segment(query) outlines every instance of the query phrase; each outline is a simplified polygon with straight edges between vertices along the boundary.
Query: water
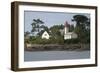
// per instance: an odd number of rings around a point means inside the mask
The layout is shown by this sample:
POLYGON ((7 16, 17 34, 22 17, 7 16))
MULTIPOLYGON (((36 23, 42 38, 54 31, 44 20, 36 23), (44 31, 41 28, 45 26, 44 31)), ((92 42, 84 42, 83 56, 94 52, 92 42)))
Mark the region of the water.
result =
POLYGON ((41 61, 54 60, 65 60, 78 59, 85 59, 90 58, 90 51, 44 51, 38 52, 40 51, 36 52, 31 51, 33 52, 25 51, 24 54, 24 61, 41 61))

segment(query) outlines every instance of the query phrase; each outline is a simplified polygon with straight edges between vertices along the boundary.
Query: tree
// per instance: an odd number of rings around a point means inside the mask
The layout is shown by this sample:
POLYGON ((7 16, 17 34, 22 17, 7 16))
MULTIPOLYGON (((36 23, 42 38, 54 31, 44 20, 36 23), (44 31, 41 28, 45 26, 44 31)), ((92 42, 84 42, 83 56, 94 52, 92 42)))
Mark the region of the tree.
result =
POLYGON ((41 24, 45 24, 44 23, 41 19, 33 19, 33 21, 31 25, 32 25, 32 28, 31 32, 33 32, 37 31, 39 33, 40 32, 41 24))
POLYGON ((27 47, 27 43, 30 43, 30 37, 29 36, 30 32, 29 31, 25 31, 27 32, 24 32, 24 41, 25 47, 27 47))
POLYGON ((83 25, 81 24, 86 24, 89 19, 85 16, 83 15, 77 15, 73 16, 73 17, 72 21, 76 21, 76 26, 83 25))
POLYGON ((37 34, 41 36, 45 30, 46 31, 49 33, 49 28, 47 26, 43 25, 42 24, 40 28, 43 28, 43 30, 42 30, 37 34))
POLYGON ((30 33, 31 32, 27 31, 23 33, 25 34, 24 35, 25 37, 29 35, 30 33))
POLYGON ((69 28, 69 32, 75 31, 74 30, 74 25, 70 25, 69 28))
POLYGON ((88 18, 86 16, 82 15, 76 15, 72 17, 74 18, 71 20, 76 22, 76 26, 74 30, 74 33, 75 31, 78 35, 78 37, 80 41, 80 43, 86 43, 87 40, 86 40, 88 36, 88 40, 89 38, 90 40, 89 35, 90 37, 89 33, 90 31, 91 30, 87 30, 87 27, 90 29, 90 22, 88 18), (88 35, 87 34, 88 32, 88 35))
POLYGON ((62 25, 55 25, 51 27, 50 30, 51 31, 51 35, 56 38, 57 36, 61 36, 60 29, 63 29, 65 27, 62 25))
POLYGON ((42 24, 40 28, 43 28, 43 30, 48 31, 49 31, 49 28, 47 26, 43 25, 42 24))

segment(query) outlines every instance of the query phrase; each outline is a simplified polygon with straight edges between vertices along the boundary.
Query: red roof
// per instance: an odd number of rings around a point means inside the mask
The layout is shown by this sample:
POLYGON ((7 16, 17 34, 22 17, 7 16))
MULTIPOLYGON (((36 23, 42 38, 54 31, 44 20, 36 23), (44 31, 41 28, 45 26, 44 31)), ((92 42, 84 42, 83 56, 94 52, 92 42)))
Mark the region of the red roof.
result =
POLYGON ((67 21, 66 21, 64 25, 66 26, 64 27, 69 27, 70 26, 67 21))

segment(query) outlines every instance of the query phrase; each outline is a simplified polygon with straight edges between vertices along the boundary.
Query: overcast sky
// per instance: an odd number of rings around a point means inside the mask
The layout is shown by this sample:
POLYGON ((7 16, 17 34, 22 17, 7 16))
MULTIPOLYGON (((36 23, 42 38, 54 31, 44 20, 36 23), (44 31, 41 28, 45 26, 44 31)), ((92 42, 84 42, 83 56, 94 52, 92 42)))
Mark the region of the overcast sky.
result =
POLYGON ((31 24, 32 24, 33 19, 38 19, 38 18, 42 20, 43 21, 45 26, 52 27, 50 26, 57 25, 64 24, 66 20, 69 24, 74 24, 75 26, 75 22, 72 22, 72 20, 73 16, 78 14, 88 16, 86 17, 90 18, 90 15, 89 14, 85 14, 84 12, 84 14, 76 13, 71 13, 57 12, 47 12, 33 11, 24 11, 24 22, 25 28, 24 28, 26 33, 26 31, 27 31, 31 32, 32 28, 31 24))

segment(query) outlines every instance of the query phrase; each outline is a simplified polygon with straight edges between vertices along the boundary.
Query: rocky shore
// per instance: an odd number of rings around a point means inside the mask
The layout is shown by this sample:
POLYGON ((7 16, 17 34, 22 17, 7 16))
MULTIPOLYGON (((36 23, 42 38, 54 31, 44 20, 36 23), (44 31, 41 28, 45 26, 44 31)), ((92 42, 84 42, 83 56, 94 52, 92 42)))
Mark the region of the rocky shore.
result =
POLYGON ((61 45, 57 44, 44 44, 46 45, 40 44, 32 44, 31 47, 27 47, 26 46, 25 51, 75 51, 73 50, 77 51, 88 50, 90 50, 90 45, 88 44, 65 44, 61 45))

